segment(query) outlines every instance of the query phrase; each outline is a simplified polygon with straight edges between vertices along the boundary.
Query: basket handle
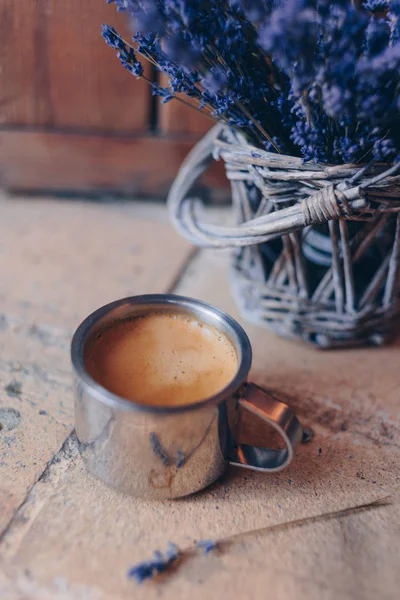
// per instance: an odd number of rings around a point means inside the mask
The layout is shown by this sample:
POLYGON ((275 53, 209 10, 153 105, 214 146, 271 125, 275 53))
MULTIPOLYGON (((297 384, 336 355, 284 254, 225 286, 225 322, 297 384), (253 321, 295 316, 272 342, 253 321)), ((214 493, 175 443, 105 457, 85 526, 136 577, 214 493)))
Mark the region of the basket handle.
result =
MULTIPOLYGON (((308 197, 290 207, 266 214, 234 226, 221 226, 205 223, 200 217, 203 206, 201 200, 189 196, 190 191, 196 181, 209 165, 213 158, 214 142, 224 129, 224 125, 216 125, 204 136, 190 152, 182 164, 177 176, 172 185, 168 197, 168 204, 171 220, 178 231, 195 245, 207 247, 240 247, 258 244, 312 225, 323 224, 330 220, 351 216, 355 211, 359 215, 367 206, 364 189, 391 174, 393 168, 368 181, 364 180, 362 185, 353 185, 366 169, 361 167, 359 173, 351 178, 351 184, 341 183, 337 186, 330 182, 326 181, 308 197)), ((240 205, 242 196, 246 194, 244 181, 231 180, 232 194, 240 205)))
POLYGON ((167 199, 167 204, 170 218, 177 231, 196 245, 211 245, 206 243, 201 244, 195 232, 197 224, 192 215, 195 203, 202 204, 199 199, 187 197, 190 191, 197 180, 206 170, 213 160, 213 154, 214 142, 223 129, 223 125, 215 125, 201 139, 192 149, 181 164, 179 171, 170 188, 167 199))

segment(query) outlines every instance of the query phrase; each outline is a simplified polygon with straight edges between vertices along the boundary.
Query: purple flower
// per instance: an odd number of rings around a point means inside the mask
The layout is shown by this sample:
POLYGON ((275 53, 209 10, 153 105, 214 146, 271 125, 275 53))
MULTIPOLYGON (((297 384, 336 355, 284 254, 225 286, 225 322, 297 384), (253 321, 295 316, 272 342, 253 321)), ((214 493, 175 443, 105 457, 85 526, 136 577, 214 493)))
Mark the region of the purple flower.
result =
POLYGON ((107 4, 114 2, 118 11, 127 11, 134 19, 138 29, 147 32, 160 33, 164 32, 163 13, 161 5, 157 1, 151 0, 106 0, 107 4))
POLYGON ((152 86, 152 93, 161 96, 163 102, 171 101, 179 92, 195 100, 199 109, 203 109, 216 120, 242 132, 251 143, 263 148, 297 155, 307 160, 335 163, 364 161, 374 157, 378 160, 395 160, 400 154, 400 98, 398 80, 400 69, 400 0, 365 0, 361 8, 347 0, 200 0, 113 0, 118 9, 126 12, 136 25, 132 48, 120 38, 113 28, 103 27, 103 35, 107 43, 116 50, 123 66, 136 76, 141 76, 152 86), (167 74, 168 82, 163 88, 143 75, 142 60, 150 60, 154 69, 167 74))
POLYGON ((277 4, 276 7, 260 28, 259 35, 259 42, 262 48, 268 53, 275 56, 275 62, 292 80, 292 88, 299 96, 314 74, 318 40, 318 26, 321 18, 315 8, 315 3, 309 0, 285 0, 277 4))
POLYGON ((304 120, 299 119, 292 128, 291 137, 292 141, 301 148, 301 153, 305 160, 311 160, 317 162, 325 162, 327 159, 326 134, 323 122, 318 123, 313 126, 310 125, 304 120))
POLYGON ((199 540, 196 544, 197 548, 202 549, 203 549, 204 553, 207 554, 216 549, 218 545, 216 541, 211 539, 202 539, 204 540, 199 540))
POLYGON ((275 2, 272 0, 269 2, 263 2, 259 0, 230 0, 231 6, 235 7, 242 12, 249 21, 254 22, 258 22, 265 18, 269 13, 275 2))
POLYGON ((107 25, 102 25, 102 35, 108 45, 113 48, 118 50, 117 55, 123 67, 138 77, 143 76, 143 68, 141 64, 137 59, 133 48, 128 48, 124 41, 120 38, 114 28, 107 25))
POLYGON ((342 87, 339 83, 335 82, 330 83, 332 84, 324 83, 321 87, 323 103, 323 106, 328 116, 340 122, 347 124, 346 113, 347 115, 348 106, 352 99, 352 94, 350 90, 342 87))
POLYGON ((389 0, 365 0, 362 4, 363 8, 373 13, 384 13, 387 9, 389 4, 389 0))
POLYGON ((366 43, 365 47, 366 55, 370 57, 376 56, 376 55, 385 50, 389 43, 390 32, 387 23, 382 19, 372 18, 366 29, 366 43))
POLYGON ((398 95, 398 75, 400 67, 400 45, 398 42, 396 45, 388 46, 376 56, 372 58, 364 56, 360 59, 357 68, 357 87, 359 107, 359 118, 369 120, 373 126, 387 126, 391 123, 392 127, 398 124, 399 116, 397 105, 398 95))
POLYGON ((205 89, 212 94, 217 94, 225 89, 228 83, 229 78, 229 74, 225 70, 220 67, 212 67, 210 70, 202 80, 202 84, 205 89))
POLYGON ((389 6, 389 10, 388 17, 391 33, 391 38, 393 42, 399 41, 400 35, 400 0, 391 0, 389 6))
POLYGON ((100 27, 102 27, 102 35, 107 44, 112 48, 119 50, 125 49, 125 43, 121 39, 114 28, 110 26, 104 24, 100 27))
POLYGON ((392 139, 387 138, 385 139, 379 139, 375 141, 373 148, 373 152, 374 158, 378 161, 391 161, 395 159, 396 153, 396 148, 394 143, 392 139))
POLYGON ((199 45, 190 42, 185 34, 181 32, 181 34, 172 35, 167 37, 163 40, 163 50, 170 60, 183 66, 191 67, 195 65, 201 57, 201 50, 199 45))
POLYGON ((127 574, 129 579, 135 579, 137 583, 141 584, 145 580, 153 577, 156 575, 164 572, 170 568, 172 564, 176 562, 181 555, 180 551, 176 544, 169 542, 166 551, 162 553, 159 551, 154 551, 152 559, 145 561, 139 563, 129 569, 127 574))

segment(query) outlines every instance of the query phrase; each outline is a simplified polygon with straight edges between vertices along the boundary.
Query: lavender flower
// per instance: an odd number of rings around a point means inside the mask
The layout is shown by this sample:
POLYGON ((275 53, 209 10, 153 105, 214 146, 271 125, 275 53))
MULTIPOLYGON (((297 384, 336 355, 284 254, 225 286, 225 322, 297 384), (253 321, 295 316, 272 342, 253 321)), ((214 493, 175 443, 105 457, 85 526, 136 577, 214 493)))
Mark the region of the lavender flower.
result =
POLYGON ((212 67, 210 70, 202 80, 202 84, 205 89, 212 94, 217 94, 222 91, 225 90, 229 80, 229 74, 225 70, 220 67, 212 67))
POLYGON ((379 161, 383 160, 384 161, 388 161, 386 160, 393 161, 396 157, 396 148, 392 139, 388 138, 386 139, 380 139, 376 140, 374 144, 373 149, 374 158, 379 161))
POLYGON ((275 9, 262 25, 259 34, 259 41, 262 48, 269 54, 275 54, 275 61, 278 67, 284 71, 292 80, 292 87, 297 94, 301 95, 305 86, 314 75, 318 38, 318 26, 320 17, 314 6, 314 2, 307 0, 286 0, 277 4, 275 9))
POLYGON ((362 4, 363 7, 367 10, 373 13, 384 13, 387 9, 389 4, 389 0, 365 0, 362 4))
POLYGON ((390 27, 392 41, 395 42, 399 40, 400 36, 400 0, 391 0, 389 4, 389 8, 388 19, 390 27))
POLYGON ((311 161, 337 163, 362 161, 371 159, 391 161, 400 155, 400 98, 398 80, 400 64, 400 0, 365 0, 360 8, 347 0, 234 0, 113 0, 118 9, 127 12, 137 25, 132 44, 125 43, 112 28, 105 26, 102 31, 106 42, 116 50, 122 65, 135 75, 145 79, 141 62, 148 59, 155 69, 168 75, 168 85, 162 88, 151 80, 152 92, 167 102, 182 94, 196 101, 199 110, 235 129, 240 129, 250 142, 263 148, 290 153, 311 161))
POLYGON ((138 564, 130 568, 128 572, 128 577, 134 579, 139 583, 141 583, 145 580, 163 572, 170 568, 172 564, 176 562, 181 555, 178 547, 174 543, 170 542, 169 543, 166 551, 162 553, 159 551, 154 551, 152 559, 138 563, 138 564))
POLYGON ((218 545, 216 541, 211 539, 202 539, 204 540, 199 540, 196 544, 197 548, 204 550, 204 554, 207 554, 216 549, 218 545))
POLYGON ((274 0, 272 0, 269 2, 263 2, 259 0, 230 0, 231 7, 235 7, 242 12, 245 17, 251 22, 258 22, 266 18, 274 4, 274 0))
POLYGON ((133 48, 129 48, 118 35, 114 28, 106 25, 102 25, 102 35, 108 45, 118 51, 117 55, 123 67, 138 77, 143 76, 143 68, 141 64, 137 59, 133 48))
POLYGON ((384 51, 389 44, 390 32, 385 20, 373 18, 369 23, 366 29, 365 46, 365 55, 369 57, 373 57, 384 51))

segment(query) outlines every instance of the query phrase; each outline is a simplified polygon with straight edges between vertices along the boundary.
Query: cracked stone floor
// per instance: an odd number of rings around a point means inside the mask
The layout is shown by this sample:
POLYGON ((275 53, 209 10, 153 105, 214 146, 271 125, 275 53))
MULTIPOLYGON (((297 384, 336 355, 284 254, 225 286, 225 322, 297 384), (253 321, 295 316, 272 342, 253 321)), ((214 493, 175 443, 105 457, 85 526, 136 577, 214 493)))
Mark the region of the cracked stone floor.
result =
POLYGON ((315 438, 302 446, 289 470, 269 475, 231 468, 224 479, 200 494, 178 501, 148 502, 117 494, 87 474, 78 455, 74 436, 69 346, 72 330, 91 310, 115 298, 142 293, 172 291, 211 301, 239 318, 228 288, 229 253, 204 250, 196 252, 170 228, 164 206, 137 202, 101 204, 87 202, 0 196, 0 596, 2 600, 106 600, 139 599, 194 600, 206 598, 267 600, 399 599, 400 584, 400 426, 400 343, 390 347, 339 352, 320 352, 276 338, 272 333, 244 323, 254 346, 253 381, 287 394, 303 422, 314 429, 315 438), (190 551, 172 573, 138 586, 125 576, 130 565, 151 556, 153 549, 164 549, 169 540, 190 551), (206 554, 189 550, 198 538, 228 539, 219 550, 206 554))

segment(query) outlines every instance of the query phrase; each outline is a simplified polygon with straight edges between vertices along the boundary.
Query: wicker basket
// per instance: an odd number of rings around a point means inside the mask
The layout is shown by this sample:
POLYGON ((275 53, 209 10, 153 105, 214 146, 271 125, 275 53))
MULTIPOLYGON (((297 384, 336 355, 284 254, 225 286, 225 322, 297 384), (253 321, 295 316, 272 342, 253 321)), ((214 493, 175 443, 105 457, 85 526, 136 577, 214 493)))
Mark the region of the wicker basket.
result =
POLYGON ((324 348, 373 344, 380 345, 392 338, 400 312, 399 294, 400 242, 400 176, 395 176, 400 166, 375 163, 337 166, 306 164, 299 158, 268 153, 248 144, 242 136, 218 125, 205 136, 186 158, 171 189, 168 200, 171 217, 178 230, 194 244, 216 248, 235 247, 232 274, 232 290, 242 313, 251 321, 271 327, 279 334, 291 338, 298 338, 324 348), (212 160, 223 158, 232 189, 232 197, 237 225, 229 227, 205 224, 200 216, 199 201, 188 196, 196 180, 212 160))

